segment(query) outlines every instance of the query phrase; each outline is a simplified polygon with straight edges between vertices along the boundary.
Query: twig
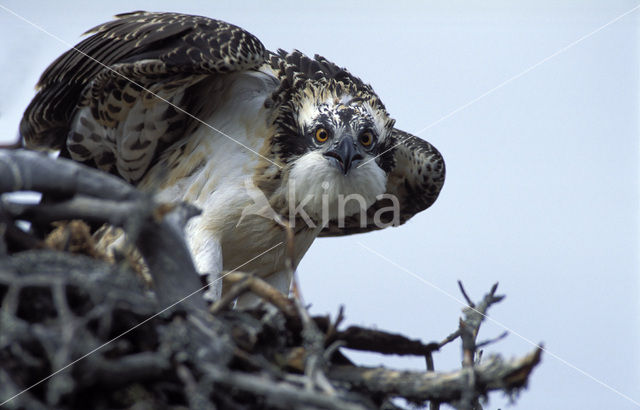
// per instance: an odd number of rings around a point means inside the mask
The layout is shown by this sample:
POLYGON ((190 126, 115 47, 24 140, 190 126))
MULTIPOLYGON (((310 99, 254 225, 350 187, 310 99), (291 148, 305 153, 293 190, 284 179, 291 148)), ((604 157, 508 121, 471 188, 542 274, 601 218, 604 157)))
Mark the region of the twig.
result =
POLYGON ((327 378, 324 372, 324 368, 326 364, 324 350, 325 338, 309 315, 306 309, 302 306, 301 302, 298 298, 294 298, 294 303, 302 322, 302 331, 303 345, 306 354, 305 367, 305 373, 309 382, 306 388, 311 389, 318 388, 328 394, 335 395, 335 390, 327 378))
POLYGON ((441 348, 447 344, 453 341, 459 337, 460 335, 460 330, 458 329, 449 335, 438 344, 438 347, 441 348))
MULTIPOLYGON (((425 356, 427 371, 433 372, 436 370, 435 369, 432 352, 428 352, 425 356)), ((430 400, 429 405, 429 409, 432 410, 439 410, 440 406, 439 402, 438 402, 434 400, 430 400)))
MULTIPOLYGON (((492 339, 489 339, 482 342, 476 343, 476 349, 479 349, 488 345, 491 344, 495 343, 507 337, 509 333, 510 332, 506 331, 504 332, 498 336, 492 339)), ((481 353, 481 352, 482 351, 478 352, 481 353)))
POLYGON ((240 272, 234 272, 225 276, 224 280, 229 283, 234 284, 240 283, 246 281, 248 285, 248 288, 237 289, 238 294, 236 297, 249 290, 266 301, 270 303, 283 313, 287 319, 298 319, 298 316, 292 303, 288 298, 275 288, 262 279, 255 276, 240 272))
MULTIPOLYGON (((463 344, 463 365, 472 366, 475 352, 477 348, 475 340, 479 331, 479 329, 486 316, 486 312, 490 306, 504 299, 504 295, 495 295, 499 283, 495 283, 492 287, 489 293, 484 296, 482 300, 477 306, 471 301, 469 306, 463 310, 465 316, 465 320, 460 319, 459 331, 463 344)), ((461 290, 468 300, 468 297, 461 282, 458 281, 461 290)))
POLYGON ((325 338, 327 342, 335 339, 336 333, 337 333, 337 329, 344 319, 344 305, 340 305, 335 321, 329 321, 329 326, 326 332, 325 338))
POLYGON ((457 282, 460 290, 463 295, 463 296, 467 302, 468 306, 472 307, 472 308, 476 307, 474 303, 467 294, 461 281, 459 279, 457 282))
POLYGON ((231 305, 235 299, 249 290, 251 285, 250 280, 251 278, 247 275, 238 282, 234 284, 230 289, 226 291, 222 294, 221 298, 214 302, 209 309, 210 313, 214 315, 227 308, 231 306, 231 305))
POLYGON ((326 362, 330 362, 331 359, 333 355, 340 347, 344 347, 344 342, 340 340, 336 340, 327 347, 324 352, 323 356, 323 360, 326 362))

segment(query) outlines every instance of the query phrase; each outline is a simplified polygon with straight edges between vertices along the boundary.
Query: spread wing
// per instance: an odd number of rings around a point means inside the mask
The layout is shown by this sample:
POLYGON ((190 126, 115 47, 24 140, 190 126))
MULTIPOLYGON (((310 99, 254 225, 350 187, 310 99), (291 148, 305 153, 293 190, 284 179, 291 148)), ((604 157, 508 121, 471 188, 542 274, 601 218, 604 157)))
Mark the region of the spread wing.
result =
POLYGON ((54 61, 42 75, 37 86, 39 91, 26 110, 19 130, 28 148, 61 150, 63 155, 121 176, 129 182, 137 182, 165 148, 186 136, 216 102, 211 100, 215 93, 207 79, 227 73, 256 69, 264 63, 266 53, 263 45, 256 37, 236 26, 204 17, 171 13, 134 12, 118 15, 117 19, 89 30, 90 36, 54 61))
POLYGON ((419 212, 427 208, 435 202, 444 183, 445 177, 445 163, 440 153, 428 142, 406 132, 394 129, 392 137, 387 145, 389 151, 382 156, 382 160, 391 162, 391 169, 388 175, 386 195, 390 196, 374 203, 367 211, 365 220, 361 221, 359 214, 345 219, 344 226, 339 226, 337 221, 333 221, 321 232, 320 236, 340 236, 367 232, 380 229, 387 226, 396 226, 402 224, 419 212), (396 205, 390 197, 398 199, 396 205), (394 212, 394 207, 399 207, 399 212, 394 212))

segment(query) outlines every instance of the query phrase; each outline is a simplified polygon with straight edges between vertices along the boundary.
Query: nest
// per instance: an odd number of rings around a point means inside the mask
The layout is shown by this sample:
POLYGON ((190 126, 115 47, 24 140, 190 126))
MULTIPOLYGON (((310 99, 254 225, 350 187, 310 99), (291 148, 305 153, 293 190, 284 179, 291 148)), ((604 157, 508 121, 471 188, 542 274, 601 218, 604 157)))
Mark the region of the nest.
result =
POLYGON ((335 317, 311 317, 296 295, 289 299, 258 278, 239 273, 228 275, 230 286, 224 297, 209 307, 201 296, 203 290, 182 236, 183 224, 199 211, 186 204, 163 205, 116 178, 78 164, 27 151, 0 151, 0 192, 35 191, 45 194, 45 200, 36 205, 21 204, 4 199, 0 206, 0 404, 10 408, 109 409, 184 408, 202 409, 307 408, 374 409, 399 407, 394 398, 405 398, 409 403, 437 408, 441 402, 463 409, 481 408, 481 401, 492 391, 504 391, 512 395, 526 386, 531 373, 542 357, 540 346, 522 357, 506 360, 497 355, 481 357, 481 348, 497 339, 477 343, 477 334, 487 309, 504 298, 496 294, 497 284, 476 304, 461 289, 469 304, 452 334, 434 343, 424 343, 399 334, 353 326, 344 328, 342 307, 335 317), (126 259, 111 261, 92 247, 90 227, 108 224, 124 229, 141 254, 153 281, 151 288, 126 259), (426 357, 425 372, 363 367, 351 362, 341 352, 346 349, 426 357), (432 355, 453 341, 461 341, 462 368, 448 372, 434 371, 432 355), (231 309, 233 299, 251 291, 264 300, 256 309, 242 311, 231 309), (53 221, 82 220, 63 224, 47 237, 53 221), (20 229, 19 220, 32 223, 28 231, 20 229))

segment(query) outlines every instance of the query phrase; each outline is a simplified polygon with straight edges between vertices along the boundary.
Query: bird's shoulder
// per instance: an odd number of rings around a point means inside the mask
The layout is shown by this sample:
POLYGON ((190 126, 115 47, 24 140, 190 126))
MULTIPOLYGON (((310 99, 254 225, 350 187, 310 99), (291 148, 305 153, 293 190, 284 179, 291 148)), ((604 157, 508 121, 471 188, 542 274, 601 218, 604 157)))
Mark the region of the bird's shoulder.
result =
POLYGON ((119 175, 132 182, 138 181, 162 151, 193 130, 216 104, 215 97, 220 95, 220 82, 202 82, 226 74, 255 70, 264 64, 266 52, 262 43, 250 33, 229 23, 205 17, 173 13, 135 12, 116 16, 115 20, 95 27, 87 32, 89 36, 56 60, 45 70, 38 83, 38 92, 26 110, 19 130, 27 147, 39 149, 61 149, 74 159, 119 175))

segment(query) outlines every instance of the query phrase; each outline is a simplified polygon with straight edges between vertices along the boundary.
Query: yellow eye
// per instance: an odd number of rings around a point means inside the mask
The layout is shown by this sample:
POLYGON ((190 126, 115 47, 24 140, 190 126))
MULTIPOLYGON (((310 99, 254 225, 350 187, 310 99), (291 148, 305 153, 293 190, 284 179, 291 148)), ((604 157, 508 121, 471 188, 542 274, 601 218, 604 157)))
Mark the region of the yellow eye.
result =
POLYGON ((327 141, 329 137, 329 134, 327 130, 323 128, 318 128, 315 133, 315 137, 316 139, 319 143, 323 143, 327 141))
POLYGON ((359 139, 361 144, 366 147, 370 146, 373 142, 374 139, 371 131, 366 131, 361 134, 359 139))

